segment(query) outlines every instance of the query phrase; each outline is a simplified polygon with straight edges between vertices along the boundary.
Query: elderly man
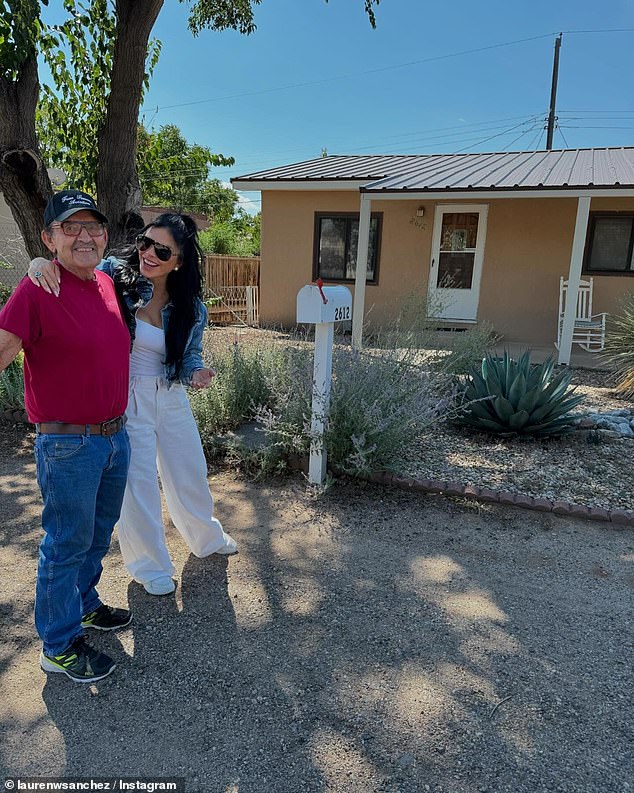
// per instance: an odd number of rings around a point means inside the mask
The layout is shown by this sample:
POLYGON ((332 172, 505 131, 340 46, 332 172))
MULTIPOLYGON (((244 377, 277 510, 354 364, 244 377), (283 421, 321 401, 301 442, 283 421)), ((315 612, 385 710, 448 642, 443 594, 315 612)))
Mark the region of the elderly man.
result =
POLYGON ((36 287, 28 278, 23 279, 0 314, 0 372, 24 349, 25 408, 36 429, 35 453, 38 481, 43 501, 42 523, 44 534, 40 548, 35 604, 35 625, 44 645, 39 662, 46 672, 62 672, 76 682, 91 682, 109 675, 115 667, 113 660, 90 645, 82 633, 87 627, 109 632, 130 624, 131 612, 104 605, 95 590, 123 498, 130 455, 123 414, 127 403, 130 337, 119 308, 111 279, 95 269, 102 257, 107 243, 106 220, 89 195, 72 189, 55 194, 46 207, 42 240, 59 262, 62 288, 59 298, 36 287))

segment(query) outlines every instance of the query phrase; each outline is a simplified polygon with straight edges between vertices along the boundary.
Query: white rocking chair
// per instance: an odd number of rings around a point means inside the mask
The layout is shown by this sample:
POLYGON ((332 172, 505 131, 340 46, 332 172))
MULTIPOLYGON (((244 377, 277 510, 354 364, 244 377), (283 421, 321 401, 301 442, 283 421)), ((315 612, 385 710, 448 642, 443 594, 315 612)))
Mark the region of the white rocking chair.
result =
MULTIPOLYGON (((573 331, 572 344, 578 344, 582 349, 592 352, 603 351, 605 344, 606 323, 607 313, 592 314, 593 278, 587 280, 580 280, 576 306, 576 311, 573 331)), ((556 348, 560 346, 568 287, 568 281, 561 277, 560 282, 558 325, 556 348)))

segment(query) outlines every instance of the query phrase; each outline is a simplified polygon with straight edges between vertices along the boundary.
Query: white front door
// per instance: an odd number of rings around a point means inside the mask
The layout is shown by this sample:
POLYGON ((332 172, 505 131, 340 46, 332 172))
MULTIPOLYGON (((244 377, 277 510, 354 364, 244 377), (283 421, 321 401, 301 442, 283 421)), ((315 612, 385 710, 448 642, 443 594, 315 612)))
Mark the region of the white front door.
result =
POLYGON ((477 318, 478 303, 486 233, 488 205, 437 205, 435 215, 428 292, 428 313, 430 317, 465 322, 475 322, 477 318))

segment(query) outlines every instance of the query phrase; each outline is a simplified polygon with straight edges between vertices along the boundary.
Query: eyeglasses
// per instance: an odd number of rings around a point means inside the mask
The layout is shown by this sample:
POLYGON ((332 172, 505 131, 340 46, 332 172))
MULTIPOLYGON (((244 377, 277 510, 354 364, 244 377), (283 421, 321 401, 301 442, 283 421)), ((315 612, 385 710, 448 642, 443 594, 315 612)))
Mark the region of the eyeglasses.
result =
POLYGON ((83 228, 87 231, 90 237, 95 238, 102 236, 105 232, 105 223, 98 221, 88 221, 84 222, 76 221, 65 221, 58 224, 51 224, 51 228, 60 228, 65 236, 74 237, 79 236, 83 228))
POLYGON ((135 243, 136 249, 141 252, 147 252, 153 245, 156 257, 161 261, 166 262, 173 256, 173 250, 168 246, 158 243, 151 238, 142 234, 137 236, 135 243))

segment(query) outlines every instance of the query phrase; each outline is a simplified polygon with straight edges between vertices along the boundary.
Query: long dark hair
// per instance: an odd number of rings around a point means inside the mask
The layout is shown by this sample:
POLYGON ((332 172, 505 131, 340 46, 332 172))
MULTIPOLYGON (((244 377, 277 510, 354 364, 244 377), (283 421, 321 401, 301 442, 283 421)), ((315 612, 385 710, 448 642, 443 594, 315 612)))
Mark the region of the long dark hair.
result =
MULTIPOLYGON (((202 277, 201 266, 203 255, 198 238, 196 223, 189 215, 174 213, 165 213, 160 215, 142 229, 142 234, 154 228, 165 228, 171 233, 180 252, 180 262, 177 270, 172 270, 167 277, 166 286, 172 307, 166 331, 166 364, 175 364, 177 378, 182 366, 182 361, 190 331, 195 323, 197 315, 197 301, 202 298, 202 277)), ((126 293, 135 305, 141 305, 137 284, 140 276, 139 261, 139 253, 135 247, 129 247, 120 254, 127 266, 115 270, 115 284, 119 290, 126 293)))

